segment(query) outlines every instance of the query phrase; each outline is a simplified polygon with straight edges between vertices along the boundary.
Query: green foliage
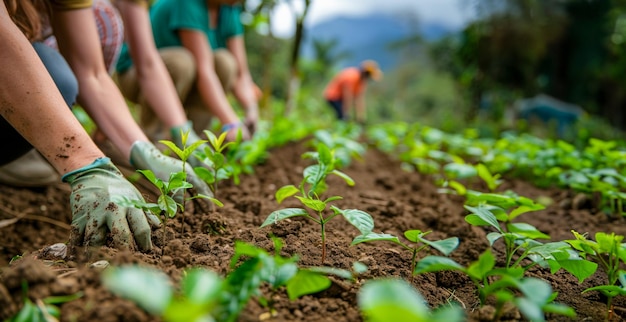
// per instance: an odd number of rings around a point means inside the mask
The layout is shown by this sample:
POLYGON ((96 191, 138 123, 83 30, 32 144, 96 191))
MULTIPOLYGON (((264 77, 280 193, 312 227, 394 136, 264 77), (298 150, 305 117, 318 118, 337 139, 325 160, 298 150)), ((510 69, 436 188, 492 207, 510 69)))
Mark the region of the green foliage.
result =
POLYGON ((343 210, 333 206, 329 208, 334 212, 328 216, 324 214, 330 202, 342 199, 340 196, 334 196, 324 199, 319 198, 327 189, 326 179, 330 174, 335 175, 341 178, 349 185, 354 185, 354 181, 346 174, 336 169, 337 162, 333 152, 325 145, 321 143, 317 145, 317 152, 307 152, 302 156, 315 159, 318 163, 304 168, 303 175, 303 179, 300 184, 299 188, 292 185, 284 186, 277 190, 275 197, 280 204, 285 198, 293 196, 300 201, 305 208, 289 208, 273 211, 262 224, 261 227, 269 226, 276 223, 281 220, 293 217, 305 217, 320 225, 322 244, 322 255, 321 262, 324 263, 326 252, 326 223, 338 215, 342 215, 346 220, 358 229, 363 234, 370 233, 374 226, 373 219, 370 215, 360 210, 354 209, 343 210), (312 216, 306 208, 312 210, 316 215, 312 216))
POLYGON ((382 241, 386 241, 394 243, 411 252, 412 253, 411 266, 411 272, 413 272, 417 261, 417 254, 421 251, 428 248, 433 248, 447 256, 458 247, 459 243, 458 237, 451 237, 443 240, 431 241, 423 237, 431 232, 423 232, 419 230, 408 230, 404 232, 404 237, 415 245, 411 246, 404 243, 396 236, 389 234, 383 234, 371 232, 355 237, 351 244, 354 245, 365 242, 382 241))
POLYGON ((607 298, 608 313, 610 317, 612 310, 612 301, 615 296, 626 294, 624 290, 626 280, 624 274, 626 274, 622 267, 626 260, 626 244, 622 243, 624 236, 618 235, 614 233, 609 233, 599 232, 595 234, 595 241, 587 239, 587 234, 580 234, 575 231, 572 231, 576 239, 567 241, 583 258, 587 259, 593 263, 595 267, 601 267, 606 275, 608 281, 607 285, 591 287, 585 290, 585 292, 592 291, 601 291, 607 298), (616 285, 619 281, 621 285, 616 285))
POLYGON ((449 322, 464 321, 465 319, 463 312, 459 307, 455 306, 444 307, 432 312, 419 292, 409 284, 402 280, 396 279, 382 279, 367 281, 360 290, 357 298, 359 307, 365 321, 372 322, 395 321, 427 322, 434 321, 449 322))
POLYGON ((57 305, 69 302, 82 297, 83 293, 79 292, 71 295, 63 296, 51 296, 39 301, 39 299, 34 302, 27 296, 28 288, 26 281, 22 281, 22 285, 23 299, 24 303, 20 311, 16 315, 11 318, 6 320, 5 322, 42 322, 55 321, 60 318, 60 310, 57 305))

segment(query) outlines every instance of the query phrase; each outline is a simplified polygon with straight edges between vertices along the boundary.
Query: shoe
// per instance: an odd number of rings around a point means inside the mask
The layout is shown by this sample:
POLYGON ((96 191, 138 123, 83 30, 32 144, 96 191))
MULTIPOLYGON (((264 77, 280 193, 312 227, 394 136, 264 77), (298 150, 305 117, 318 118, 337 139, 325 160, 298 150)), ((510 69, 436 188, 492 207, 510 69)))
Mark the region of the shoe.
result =
POLYGON ((42 187, 62 182, 60 176, 57 172, 37 150, 32 149, 21 157, 7 164, 0 167, 0 183, 18 187, 42 187))

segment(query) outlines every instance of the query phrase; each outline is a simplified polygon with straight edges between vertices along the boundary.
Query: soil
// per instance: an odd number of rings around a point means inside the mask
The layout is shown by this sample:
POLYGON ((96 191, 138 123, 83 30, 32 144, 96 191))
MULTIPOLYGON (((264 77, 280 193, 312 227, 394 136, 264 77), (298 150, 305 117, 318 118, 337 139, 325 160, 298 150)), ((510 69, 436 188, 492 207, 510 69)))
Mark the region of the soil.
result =
MULTIPOLYGON (((217 197, 225 204, 213 213, 194 213, 191 206, 185 217, 185 233, 180 232, 182 216, 171 220, 168 228, 169 240, 162 256, 161 229, 153 234, 154 249, 149 253, 125 251, 104 247, 88 260, 79 257, 71 260, 50 260, 42 250, 50 245, 68 240, 71 217, 68 203, 69 187, 63 184, 39 189, 0 186, 0 304, 0 320, 4 320, 17 312, 22 304, 21 280, 27 280, 31 300, 84 291, 82 298, 61 305, 61 321, 159 321, 130 302, 116 297, 100 286, 100 270, 88 267, 97 260, 106 259, 113 265, 136 263, 157 267, 178 282, 184 269, 199 266, 209 268, 224 275, 228 274, 235 241, 242 240, 270 250, 274 247, 269 235, 273 234, 283 239, 283 256, 300 255, 300 266, 316 266, 321 264, 320 234, 318 228, 303 218, 286 220, 265 228, 258 227, 273 210, 299 205, 291 198, 278 205, 274 197, 275 190, 285 185, 300 183, 302 171, 311 162, 300 157, 308 148, 304 142, 297 142, 272 150, 269 159, 256 167, 254 175, 243 176, 239 185, 222 183, 217 197), (15 255, 23 256, 9 264, 15 255)), ((402 170, 399 162, 371 147, 362 160, 355 160, 344 170, 357 184, 349 188, 340 178, 330 177, 328 195, 341 195, 343 199, 333 203, 341 209, 356 208, 370 213, 375 221, 375 231, 401 236, 408 229, 432 230, 430 240, 458 236, 461 244, 450 256, 463 266, 477 259, 480 253, 488 247, 485 229, 473 227, 466 223, 462 197, 438 193, 432 177, 402 170)), ((355 299, 361 282, 377 277, 400 277, 411 281, 410 254, 394 244, 382 242, 349 246, 358 231, 340 217, 329 222, 327 229, 328 251, 324 265, 349 269, 356 260, 366 264, 369 268, 354 285, 337 279, 327 291, 290 301, 284 292, 275 297, 277 314, 267 321, 362 321, 355 299)), ((521 180, 506 179, 498 190, 511 190, 528 198, 548 197, 554 201, 545 210, 523 215, 521 219, 551 236, 553 241, 572 239, 572 229, 582 233, 611 232, 626 235, 625 219, 610 217, 598 210, 592 199, 559 188, 541 189, 521 180)), ((479 321, 488 316, 489 307, 480 310, 473 285, 464 274, 451 272, 416 275, 411 282, 433 308, 453 301, 465 308, 468 321, 479 321)), ((606 283, 601 274, 597 273, 581 285, 571 274, 561 271, 554 274, 538 268, 530 270, 529 275, 546 279, 558 293, 557 301, 573 307, 577 313, 576 321, 598 321, 606 316, 606 299, 597 292, 581 293, 585 288, 606 283)), ((238 321, 259 321, 267 310, 253 299, 241 314, 238 321)), ((626 319, 626 301, 618 297, 615 301, 614 320, 626 319)), ((502 320, 521 320, 520 314, 512 309, 502 320)), ((561 316, 547 315, 549 321, 569 321, 561 316)), ((495 255, 501 258, 502 249, 496 246, 495 255)), ((146 191, 146 198, 154 198, 146 191)))

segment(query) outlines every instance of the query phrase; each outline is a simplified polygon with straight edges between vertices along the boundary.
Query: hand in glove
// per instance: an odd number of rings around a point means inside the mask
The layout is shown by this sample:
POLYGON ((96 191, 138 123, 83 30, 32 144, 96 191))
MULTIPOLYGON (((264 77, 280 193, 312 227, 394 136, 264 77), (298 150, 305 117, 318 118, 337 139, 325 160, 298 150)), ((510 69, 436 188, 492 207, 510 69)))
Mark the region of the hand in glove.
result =
MULTIPOLYGON (((171 173, 180 172, 183 168, 183 163, 181 160, 166 156, 151 143, 143 141, 136 141, 131 148, 130 163, 137 169, 147 169, 152 171, 157 178, 166 181, 170 179, 171 173)), ((208 196, 213 198, 213 193, 205 182, 195 174, 191 165, 187 163, 185 167, 186 177, 186 181, 192 184, 196 193, 208 196)), ((184 202, 184 197, 182 191, 173 197, 179 203, 184 202)))
POLYGON ((72 211, 72 229, 70 241, 73 246, 103 246, 110 232, 114 247, 134 249, 133 239, 142 251, 146 251, 152 249, 151 236, 151 226, 157 226, 161 223, 156 215, 133 207, 122 207, 112 201, 121 196, 132 199, 143 200, 142 194, 129 182, 124 177, 108 158, 98 158, 91 164, 79 169, 69 172, 62 177, 62 181, 70 184, 71 188, 70 204, 72 211))

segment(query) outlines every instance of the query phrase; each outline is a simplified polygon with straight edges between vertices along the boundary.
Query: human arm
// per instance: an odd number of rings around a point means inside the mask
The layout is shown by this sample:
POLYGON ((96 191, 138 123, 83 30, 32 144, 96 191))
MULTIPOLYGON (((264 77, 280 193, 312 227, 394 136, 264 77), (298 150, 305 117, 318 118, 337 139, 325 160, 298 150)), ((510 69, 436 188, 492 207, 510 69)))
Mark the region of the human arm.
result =
POLYGON ((137 71, 139 85, 147 102, 167 128, 179 127, 184 125, 187 120, 183 107, 170 76, 163 61, 160 57, 153 38, 150 20, 147 8, 133 1, 117 1, 116 5, 124 22, 125 37, 132 59, 137 71))
POLYGON ((157 224, 154 217, 139 210, 122 207, 113 204, 111 186, 131 198, 143 199, 132 185, 106 159, 70 111, 52 79, 31 45, 18 28, 12 23, 4 3, 0 7, 0 41, 8 47, 0 52, 0 84, 0 114, 23 136, 48 159, 58 172, 73 175, 65 178, 72 188, 71 202, 72 220, 71 244, 77 246, 85 244, 95 246, 104 244, 107 230, 116 232, 111 238, 116 247, 132 247, 134 237, 139 247, 145 250, 152 248, 150 237, 150 223, 157 224), (96 204, 105 206, 97 212, 92 209, 96 204))
POLYGON ((133 143, 138 140, 148 141, 148 139, 134 120, 127 106, 124 98, 105 68, 103 58, 93 14, 90 8, 73 10, 53 10, 52 25, 59 47, 60 51, 68 62, 77 78, 79 85, 78 103, 88 112, 98 126, 120 151, 127 160, 130 156, 130 150, 133 143))
POLYGON ((229 39, 227 44, 228 50, 232 53, 236 60, 238 68, 238 74, 233 87, 233 93, 237 99, 244 108, 246 113, 245 121, 246 125, 251 129, 252 133, 257 125, 259 116, 258 105, 258 97, 256 93, 257 87, 253 80, 249 70, 246 51, 243 36, 239 35, 229 39))
MULTIPOLYGON (((200 31, 188 29, 182 29, 178 31, 181 42, 186 49, 190 51, 195 61, 197 69, 197 82, 198 90, 203 100, 210 110, 220 121, 222 125, 232 124, 236 124, 241 121, 228 101, 224 90, 215 71, 214 64, 214 57, 211 47, 205 34, 200 31)), ((238 131, 240 129, 245 140, 249 137, 247 129, 237 127, 230 130, 228 134, 229 140, 234 140, 238 131)))

